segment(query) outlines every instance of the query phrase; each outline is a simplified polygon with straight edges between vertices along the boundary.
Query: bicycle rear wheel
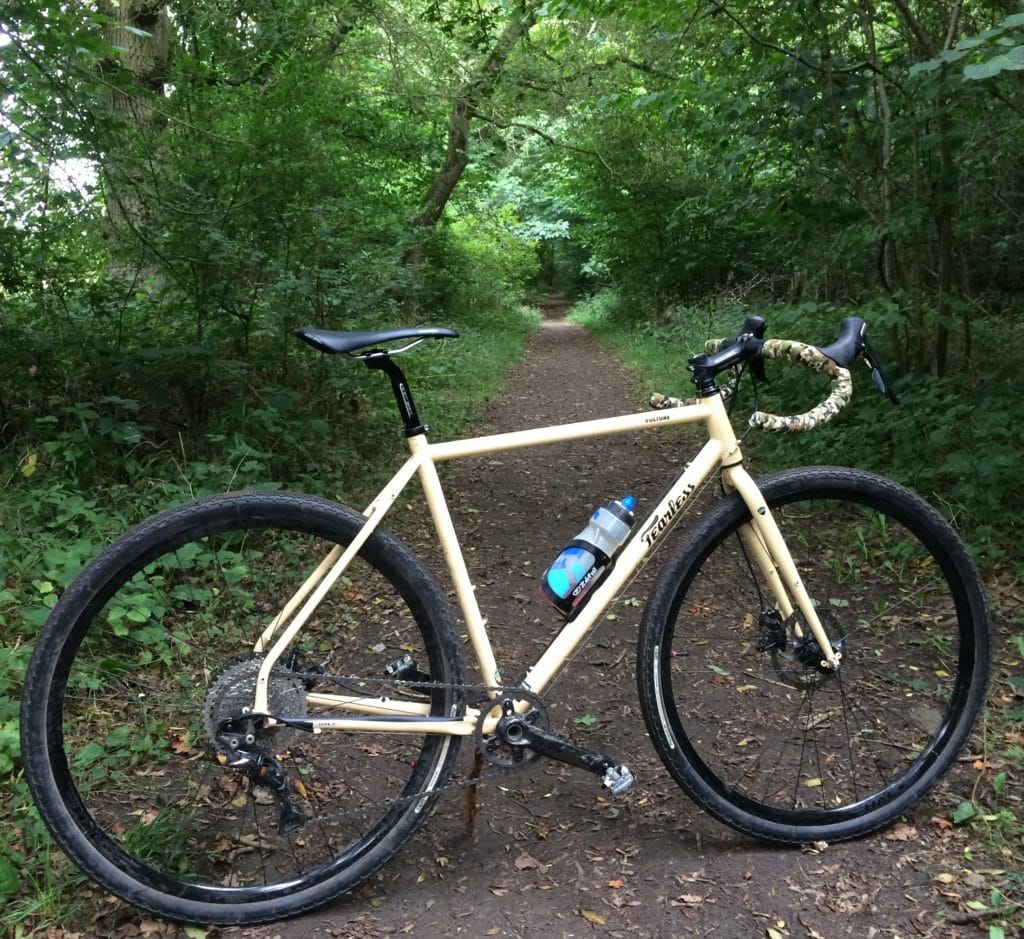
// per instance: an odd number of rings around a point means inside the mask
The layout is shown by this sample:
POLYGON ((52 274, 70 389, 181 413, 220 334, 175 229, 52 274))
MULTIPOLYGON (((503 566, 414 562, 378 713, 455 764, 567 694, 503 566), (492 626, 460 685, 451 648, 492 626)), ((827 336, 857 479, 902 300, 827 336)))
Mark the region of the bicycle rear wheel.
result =
MULTIPOLYGON (((309 733, 286 725, 260 729, 242 747, 284 771, 276 781, 226 765, 223 726, 251 704, 262 656, 253 651, 257 637, 334 545, 347 545, 365 520, 350 509, 320 499, 289 494, 251 493, 208 498, 164 513, 123 536, 99 556, 66 591, 40 635, 27 675, 22 713, 22 749, 28 781, 41 814, 60 846, 90 877, 133 904, 177 920, 222 924, 254 923, 295 915, 350 889, 378 869, 415 830, 428 813, 456 755, 458 738, 436 734, 309 733)), ((435 582, 400 542, 378 530, 324 600, 269 677, 269 709, 281 717, 319 716, 326 710, 308 697, 320 693, 418 698, 431 716, 462 714, 463 660, 447 604, 435 582), (385 671, 407 655, 404 685, 385 671)))
POLYGON ((917 803, 949 768, 967 740, 984 698, 988 667, 988 615, 976 568, 956 534, 939 514, 919 497, 883 478, 852 469, 817 467, 783 472, 759 482, 832 643, 843 654, 840 670, 829 672, 799 613, 785 621, 773 611, 774 599, 740 534, 751 516, 737 495, 726 498, 700 519, 685 550, 664 570, 645 611, 638 653, 638 680, 645 718, 656 749, 677 782, 709 813, 743 832, 770 841, 793 843, 853 839, 889 823, 917 803))

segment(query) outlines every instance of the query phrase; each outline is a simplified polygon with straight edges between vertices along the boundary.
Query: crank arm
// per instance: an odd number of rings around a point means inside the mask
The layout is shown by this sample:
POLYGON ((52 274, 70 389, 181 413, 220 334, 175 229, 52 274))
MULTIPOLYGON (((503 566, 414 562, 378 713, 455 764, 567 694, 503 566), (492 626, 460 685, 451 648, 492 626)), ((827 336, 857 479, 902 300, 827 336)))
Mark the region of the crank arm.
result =
POLYGON ((594 773, 602 778, 602 784, 616 795, 625 792, 635 780, 635 775, 624 765, 620 765, 603 754, 583 748, 569 741, 554 735, 517 716, 503 719, 499 722, 498 733, 507 745, 526 749, 543 756, 594 773))

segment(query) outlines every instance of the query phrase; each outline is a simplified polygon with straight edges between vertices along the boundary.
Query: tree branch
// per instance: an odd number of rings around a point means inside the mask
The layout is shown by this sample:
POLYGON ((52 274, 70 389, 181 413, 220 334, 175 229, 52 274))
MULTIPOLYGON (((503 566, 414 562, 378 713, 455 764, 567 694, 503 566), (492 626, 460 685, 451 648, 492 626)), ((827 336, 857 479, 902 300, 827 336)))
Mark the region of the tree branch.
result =
POLYGON ((559 140, 547 132, 535 126, 519 121, 505 121, 493 115, 488 115, 478 112, 474 112, 473 116, 496 127, 503 129, 517 128, 525 130, 541 138, 552 147, 578 153, 592 157, 599 161, 611 175, 615 175, 614 170, 599 152, 565 143, 559 140))
POLYGON ((955 0, 951 14, 950 22, 943 48, 943 52, 949 50, 952 46, 957 37, 960 16, 962 8, 962 0, 955 0))
POLYGON ((894 0, 895 4, 904 20, 905 23, 912 33, 918 44, 923 57, 931 54, 931 44, 928 37, 910 9, 907 0, 894 0))
POLYGON ((864 61, 854 65, 838 67, 833 65, 825 66, 812 62, 800 53, 776 44, 757 35, 750 29, 722 3, 713 2, 713 9, 722 13, 729 19, 752 41, 756 44, 780 53, 799 62, 806 67, 817 72, 836 74, 851 74, 866 70, 876 73, 880 70, 870 61, 864 61))

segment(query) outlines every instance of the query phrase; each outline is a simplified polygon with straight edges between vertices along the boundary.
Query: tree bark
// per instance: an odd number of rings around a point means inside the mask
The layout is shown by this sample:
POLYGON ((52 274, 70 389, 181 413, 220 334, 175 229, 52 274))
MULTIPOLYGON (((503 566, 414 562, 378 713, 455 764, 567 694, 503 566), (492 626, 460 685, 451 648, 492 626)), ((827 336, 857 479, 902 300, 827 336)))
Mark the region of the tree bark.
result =
MULTIPOLYGON (((445 156, 422 201, 422 208, 414 223, 418 230, 430 229, 439 221, 451 196, 469 163, 469 143, 470 123, 482 104, 491 98, 501 78, 504 68, 513 49, 527 34, 536 21, 536 7, 529 2, 518 15, 509 22, 488 53, 469 79, 456 92, 449 118, 447 146, 445 156)), ((422 262, 425 251, 424 236, 420 234, 406 256, 409 264, 415 270, 422 262)))
POLYGON ((892 151, 892 111, 884 74, 878 54, 874 26, 874 11, 867 0, 862 0, 860 7, 862 25, 871 63, 874 67, 876 100, 882 124, 882 139, 879 154, 879 165, 881 185, 881 269, 883 288, 892 294, 899 286, 896 247, 892 232, 893 212, 893 203, 891 169, 892 151))
MULTIPOLYGON (((938 233, 938 281, 937 326, 934 367, 935 375, 940 378, 946 373, 949 339, 949 325, 952 315, 952 294, 955 259, 954 214, 959 195, 959 173, 953 148, 950 140, 951 128, 950 109, 952 104, 951 96, 945 94, 940 97, 941 112, 938 122, 940 142, 939 150, 940 168, 940 201, 937 225, 938 233)), ((959 27, 960 0, 955 0, 942 52, 948 50, 956 39, 959 27)), ((969 316, 965 312, 964 326, 965 338, 969 335, 969 316)))
POLYGON ((144 195, 147 175, 153 172, 154 161, 140 159, 140 143, 151 155, 157 148, 152 138, 159 135, 161 127, 153 101, 163 96, 170 57, 171 26, 165 5, 147 0, 99 0, 98 10, 111 21, 105 31, 107 41, 123 50, 116 60, 108 60, 101 69, 109 91, 108 102, 121 121, 121 128, 115 128, 103 159, 103 175, 108 223, 110 230, 112 260, 116 266, 126 241, 144 231, 148 220, 147 200, 144 195))

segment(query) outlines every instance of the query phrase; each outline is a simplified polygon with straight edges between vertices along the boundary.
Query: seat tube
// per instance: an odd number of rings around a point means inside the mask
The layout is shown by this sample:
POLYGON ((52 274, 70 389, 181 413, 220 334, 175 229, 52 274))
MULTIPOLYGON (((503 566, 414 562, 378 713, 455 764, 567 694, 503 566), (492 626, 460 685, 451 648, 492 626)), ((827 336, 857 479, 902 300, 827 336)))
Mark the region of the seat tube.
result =
POLYGON ((429 452, 429 444, 424 433, 408 437, 407 441, 412 454, 424 456, 419 465, 419 476, 424 493, 466 625, 468 636, 485 683, 501 684, 502 680, 486 630, 486 623, 480 612, 475 593, 475 588, 471 580, 434 463, 429 452))

